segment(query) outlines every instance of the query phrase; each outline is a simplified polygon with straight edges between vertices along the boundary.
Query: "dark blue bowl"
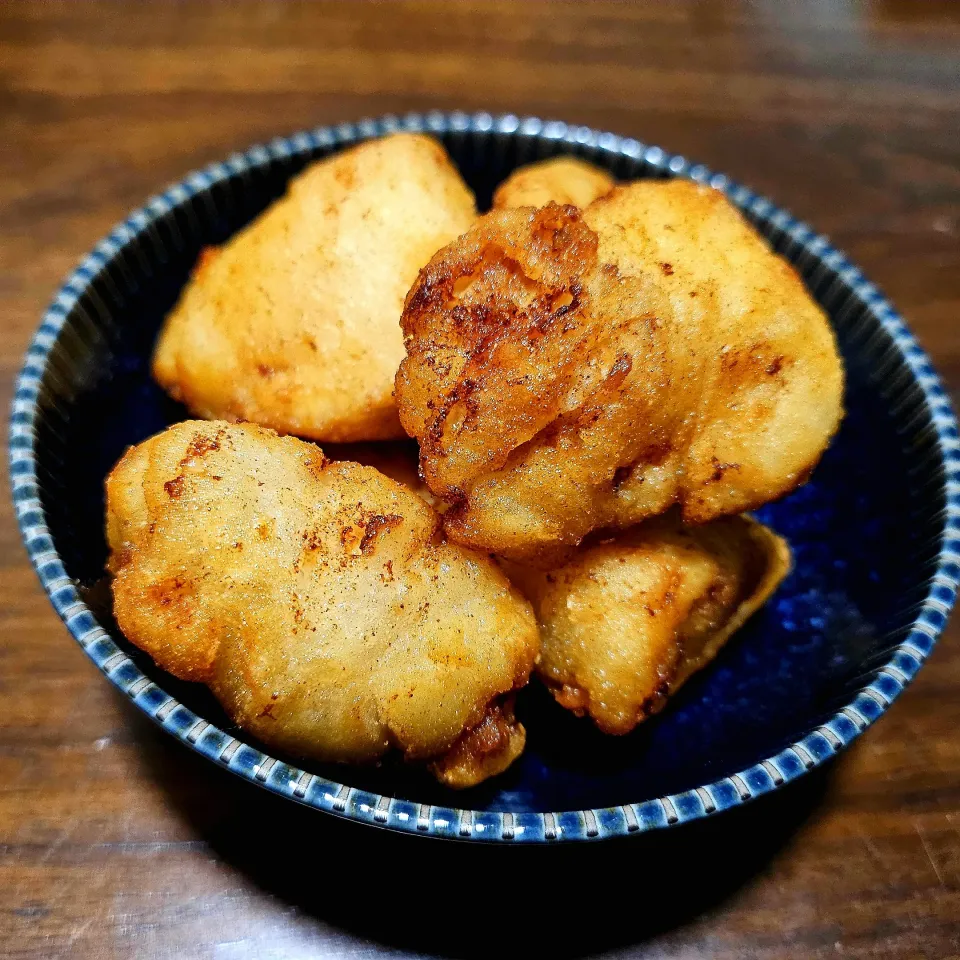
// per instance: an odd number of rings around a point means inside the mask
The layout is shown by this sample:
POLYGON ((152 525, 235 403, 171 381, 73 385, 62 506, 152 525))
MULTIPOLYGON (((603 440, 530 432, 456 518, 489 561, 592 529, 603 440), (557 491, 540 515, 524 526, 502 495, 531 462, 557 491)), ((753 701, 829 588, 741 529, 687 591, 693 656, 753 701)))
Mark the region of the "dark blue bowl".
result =
POLYGON ((13 494, 23 539, 53 606, 91 659, 148 716, 195 751, 275 793, 341 817, 432 836, 518 843, 601 838, 645 831, 714 814, 777 788, 831 757, 880 716, 919 670, 946 622, 960 578, 960 443, 950 404, 927 358, 883 296, 827 240, 767 200, 705 168, 631 139, 539 119, 432 113, 324 128, 279 139, 192 174, 135 212, 94 249, 59 291, 33 340, 16 388, 9 441, 13 494), (484 206, 498 183, 519 164, 562 153, 576 153, 624 178, 683 176, 720 188, 799 271, 834 323, 847 368, 847 417, 810 484, 758 515, 791 541, 797 567, 772 600, 705 671, 686 686, 663 713, 627 737, 610 739, 558 707, 533 683, 518 705, 530 735, 526 754, 505 775, 468 793, 452 794, 415 771, 389 764, 377 769, 330 767, 272 756, 231 724, 205 688, 176 681, 126 642, 113 622, 104 583, 103 479, 124 449, 187 415, 150 380, 148 361, 154 339, 203 245, 221 243, 282 193, 289 178, 309 162, 360 140, 399 130, 430 131, 442 140, 484 206))

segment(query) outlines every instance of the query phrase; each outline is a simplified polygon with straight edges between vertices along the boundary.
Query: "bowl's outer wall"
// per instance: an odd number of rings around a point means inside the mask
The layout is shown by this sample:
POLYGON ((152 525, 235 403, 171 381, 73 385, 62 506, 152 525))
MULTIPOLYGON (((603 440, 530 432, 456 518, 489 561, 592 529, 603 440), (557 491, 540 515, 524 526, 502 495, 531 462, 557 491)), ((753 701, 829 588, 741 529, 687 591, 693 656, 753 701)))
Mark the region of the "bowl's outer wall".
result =
POLYGON ((249 779, 321 809, 403 830, 481 840, 580 839, 629 833, 703 816, 771 790, 833 755, 882 712, 916 673, 944 624, 957 586, 957 430, 950 406, 927 359, 883 297, 827 241, 762 198, 718 175, 654 147, 564 124, 485 115, 431 114, 324 129, 275 141, 188 177, 138 211, 101 243, 64 286, 43 320, 18 384, 11 427, 11 474, 23 537, 54 605, 93 660, 153 719, 197 750, 249 779), (519 706, 530 735, 527 752, 507 774, 466 794, 452 795, 416 772, 389 765, 379 770, 332 768, 275 759, 234 729, 205 688, 177 682, 124 641, 113 622, 104 585, 103 478, 125 449, 186 415, 149 377, 149 356, 160 324, 179 294, 202 246, 221 243, 281 194, 291 174, 345 144, 398 129, 428 129, 441 138, 484 207, 498 182, 519 164, 571 151, 607 168, 620 178, 683 175, 725 190, 778 251, 792 261, 833 320, 847 368, 847 415, 841 431, 808 485, 758 515, 789 538, 797 568, 775 597, 708 671, 689 683, 665 713, 626 738, 606 738, 558 708, 533 684, 519 706))

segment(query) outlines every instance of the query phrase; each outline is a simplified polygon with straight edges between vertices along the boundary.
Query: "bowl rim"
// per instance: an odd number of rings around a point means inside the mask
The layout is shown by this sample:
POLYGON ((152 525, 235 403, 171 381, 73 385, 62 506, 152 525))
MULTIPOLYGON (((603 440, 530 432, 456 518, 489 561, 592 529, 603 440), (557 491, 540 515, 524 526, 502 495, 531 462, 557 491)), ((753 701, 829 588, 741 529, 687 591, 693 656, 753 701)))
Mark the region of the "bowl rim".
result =
POLYGON ((950 400, 926 354, 886 298, 828 239, 764 197, 701 164, 637 140, 562 121, 503 114, 428 111, 314 128, 262 143, 196 170, 156 195, 118 224, 70 273, 45 312, 15 383, 8 442, 11 489, 21 539, 50 602, 76 641, 105 676, 155 723, 194 751, 271 792, 336 816, 404 833, 460 840, 514 843, 582 841, 638 834, 711 816, 777 789, 829 760, 881 716, 914 677, 930 653, 953 606, 960 581, 960 439, 950 400), (155 221, 225 179, 316 150, 333 149, 399 131, 433 134, 503 135, 550 141, 640 160, 668 175, 685 177, 721 190, 741 211, 767 217, 789 240, 814 255, 850 288, 889 336, 921 390, 937 438, 946 504, 936 569, 903 640, 889 650, 883 663, 866 674, 873 677, 828 719, 780 751, 740 771, 686 791, 613 807, 551 812, 492 812, 417 803, 351 787, 280 761, 211 724, 159 687, 119 648, 82 599, 59 556, 46 523, 36 471, 35 432, 40 384, 52 349, 71 311, 93 280, 118 253, 150 230, 155 221))

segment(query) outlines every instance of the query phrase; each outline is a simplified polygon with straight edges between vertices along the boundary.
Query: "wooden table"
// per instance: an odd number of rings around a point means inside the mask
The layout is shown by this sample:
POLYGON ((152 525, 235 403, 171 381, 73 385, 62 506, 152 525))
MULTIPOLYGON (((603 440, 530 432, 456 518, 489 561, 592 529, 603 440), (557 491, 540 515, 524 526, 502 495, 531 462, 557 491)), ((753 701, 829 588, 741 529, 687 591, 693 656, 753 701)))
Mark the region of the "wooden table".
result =
MULTIPOLYGON (((739 958, 958 957, 960 944, 960 620, 952 627, 903 701, 831 768, 751 808, 686 831, 609 846, 509 850, 445 844, 354 827, 284 804, 197 759, 148 724, 105 683, 56 619, 29 568, 5 497, 0 509, 0 954, 26 958, 293 958, 401 954, 574 956, 607 952, 620 956, 739 958)), ((57 281, 110 226, 159 186, 239 146, 303 127, 409 109, 460 107, 543 115, 614 130, 697 158, 767 193, 834 238, 899 305, 956 395, 960 377, 960 4, 885 0, 761 1, 750 3, 252 4, 0 5, 0 390, 4 409, 21 354, 57 281)))

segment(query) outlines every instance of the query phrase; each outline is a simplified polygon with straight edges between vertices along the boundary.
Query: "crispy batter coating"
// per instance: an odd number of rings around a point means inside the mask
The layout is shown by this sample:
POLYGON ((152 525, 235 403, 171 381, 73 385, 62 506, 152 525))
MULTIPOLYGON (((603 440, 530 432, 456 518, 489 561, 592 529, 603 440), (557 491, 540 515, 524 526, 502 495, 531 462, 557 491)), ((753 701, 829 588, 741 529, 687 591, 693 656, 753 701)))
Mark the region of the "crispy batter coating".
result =
POLYGON ((493 207, 498 209, 528 206, 541 207, 549 203, 568 204, 583 208, 612 190, 616 183, 615 179, 605 171, 576 157, 561 156, 521 167, 504 180, 494 194, 493 207))
POLYGON ((550 564, 593 529, 627 527, 680 504, 685 522, 698 523, 753 508, 789 492, 807 479, 837 427, 842 413, 842 368, 829 322, 789 265, 770 250, 719 192, 684 181, 652 181, 620 186, 582 213, 572 206, 492 211, 432 259, 408 294, 402 319, 407 353, 396 378, 402 425, 421 445, 421 471, 431 490, 451 504, 443 520, 451 538, 513 558, 550 564))
POLYGON ((289 183, 288 193, 221 248, 206 252, 163 329, 154 354, 153 371, 161 385, 198 415, 210 418, 245 419, 304 437, 333 442, 371 440, 403 436, 392 395, 393 380, 403 352, 399 320, 404 296, 420 269, 437 249, 463 232, 475 218, 474 199, 439 143, 425 136, 398 134, 368 142, 313 165, 289 183))
POLYGON ((430 769, 436 778, 446 785, 456 789, 466 788, 505 771, 521 754, 525 746, 525 732, 523 726, 516 721, 514 714, 514 702, 512 697, 507 697, 489 707, 481 723, 469 730, 444 754, 430 764, 430 769))
POLYGON ((440 780, 465 787, 505 768, 522 750, 525 734, 511 713, 512 692, 526 683, 540 646, 532 609, 489 558, 443 541, 438 515, 421 499, 370 467, 328 461, 316 446, 249 424, 187 421, 129 450, 107 480, 108 535, 116 619, 125 635, 175 676, 208 684, 235 722, 265 743, 296 755, 336 761, 373 761, 394 747, 407 758, 431 762, 440 780))
POLYGON ((723 518, 698 527, 682 528, 672 515, 652 521, 580 550, 572 561, 548 573, 512 565, 509 572, 533 602, 541 625, 543 652, 537 672, 560 704, 580 716, 589 715, 603 732, 623 735, 661 708, 691 675, 712 661, 732 634, 766 601, 790 570, 790 547, 771 530, 745 516, 723 518))

